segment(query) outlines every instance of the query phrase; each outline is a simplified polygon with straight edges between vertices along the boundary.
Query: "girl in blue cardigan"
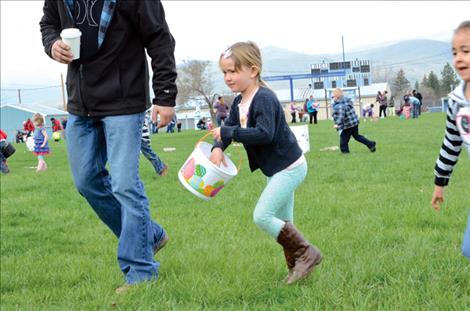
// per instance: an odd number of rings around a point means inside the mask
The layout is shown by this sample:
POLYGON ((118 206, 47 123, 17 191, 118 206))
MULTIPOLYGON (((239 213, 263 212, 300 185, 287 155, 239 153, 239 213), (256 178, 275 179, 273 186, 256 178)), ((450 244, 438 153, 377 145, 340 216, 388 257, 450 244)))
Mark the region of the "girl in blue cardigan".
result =
POLYGON ((263 191, 256 205, 253 216, 255 224, 277 241, 283 248, 289 272, 285 280, 287 284, 291 284, 309 275, 315 266, 319 264, 322 258, 319 250, 308 242, 296 228, 293 224, 294 192, 304 179, 307 173, 307 164, 305 159, 294 135, 287 124, 282 107, 276 96, 260 78, 262 64, 260 50, 254 42, 240 42, 234 44, 220 56, 219 64, 224 76, 225 83, 234 92, 239 93, 232 104, 230 113, 223 126, 211 130, 216 141, 211 156, 211 161, 217 165, 224 163, 224 156, 223 152, 233 140, 242 143, 247 152, 250 169, 254 171, 259 168, 268 178, 266 187, 263 191))

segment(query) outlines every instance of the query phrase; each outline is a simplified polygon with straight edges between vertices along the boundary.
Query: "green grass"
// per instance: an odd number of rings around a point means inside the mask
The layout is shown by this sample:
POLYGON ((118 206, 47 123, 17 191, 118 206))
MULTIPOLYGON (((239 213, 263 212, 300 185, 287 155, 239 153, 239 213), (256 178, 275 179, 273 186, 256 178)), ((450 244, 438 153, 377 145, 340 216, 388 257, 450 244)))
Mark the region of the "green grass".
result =
POLYGON ((342 155, 337 151, 319 151, 324 147, 338 145, 338 137, 329 120, 310 127, 311 152, 307 154, 309 174, 296 193, 295 220, 304 235, 323 251, 324 261, 307 280, 290 287, 280 283, 287 272, 281 248, 252 223, 252 212, 266 179, 260 172, 250 173, 244 151, 230 146, 229 152, 235 160, 241 152, 244 159, 240 173, 211 201, 205 202, 191 194, 178 182, 177 173, 202 133, 193 131, 152 136, 153 146, 170 168, 170 175, 158 178, 147 160, 141 158, 141 175, 151 203, 151 213, 168 231, 171 242, 157 255, 161 264, 159 281, 142 284, 125 296, 117 296, 113 290, 124 282, 116 260, 117 241, 74 188, 67 162, 64 142, 51 143, 53 154, 47 158, 49 170, 42 174, 35 174, 36 158, 21 145, 17 145, 17 152, 9 161, 11 174, 1 176, 1 310, 330 310, 462 310, 470 308, 470 263, 459 251, 468 215, 470 164, 466 153, 462 154, 446 193, 446 201, 441 212, 437 214, 430 206, 433 184, 433 166, 442 142, 445 114, 423 114, 420 119, 404 121, 394 118, 360 124, 361 133, 377 142, 377 153, 372 153, 355 141, 350 142, 351 155, 342 155), (176 147, 176 152, 163 152, 163 147, 176 147))

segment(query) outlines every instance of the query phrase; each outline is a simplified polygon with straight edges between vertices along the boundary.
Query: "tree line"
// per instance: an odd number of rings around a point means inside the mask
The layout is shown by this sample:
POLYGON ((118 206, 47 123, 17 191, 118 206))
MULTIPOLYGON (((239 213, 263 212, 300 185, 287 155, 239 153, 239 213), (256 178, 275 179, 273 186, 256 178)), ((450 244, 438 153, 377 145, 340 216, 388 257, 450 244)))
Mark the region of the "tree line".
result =
POLYGON ((414 87, 412 87, 410 82, 406 77, 404 69, 400 69, 392 78, 387 81, 390 84, 392 92, 397 98, 413 88, 422 94, 424 100, 424 104, 428 105, 432 103, 440 103, 440 98, 446 96, 458 85, 460 80, 450 64, 446 62, 440 74, 440 79, 437 74, 432 71, 424 75, 421 81, 415 81, 414 87))

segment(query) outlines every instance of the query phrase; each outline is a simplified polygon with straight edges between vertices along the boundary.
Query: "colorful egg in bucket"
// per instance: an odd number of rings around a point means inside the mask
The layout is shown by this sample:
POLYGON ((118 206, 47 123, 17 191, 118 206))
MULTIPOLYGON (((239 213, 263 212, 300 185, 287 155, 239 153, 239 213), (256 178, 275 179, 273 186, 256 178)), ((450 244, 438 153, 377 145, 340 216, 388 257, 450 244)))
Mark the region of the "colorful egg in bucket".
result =
POLYGON ((209 160, 211 153, 212 145, 205 142, 199 142, 178 173, 179 180, 190 192, 205 200, 209 200, 215 196, 233 177, 237 175, 238 169, 227 155, 225 155, 225 161, 227 165, 221 164, 219 168, 209 160))

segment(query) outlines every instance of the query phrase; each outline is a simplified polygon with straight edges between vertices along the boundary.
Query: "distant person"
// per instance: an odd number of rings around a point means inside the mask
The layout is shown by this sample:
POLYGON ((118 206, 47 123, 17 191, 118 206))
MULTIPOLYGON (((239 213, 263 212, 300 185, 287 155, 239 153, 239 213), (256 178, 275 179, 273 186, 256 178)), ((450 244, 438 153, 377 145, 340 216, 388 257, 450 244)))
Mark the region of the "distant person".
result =
POLYGON ((50 118, 52 130, 52 132, 57 132, 63 129, 61 124, 59 120, 58 120, 53 117, 51 118, 50 118))
POLYGON ((298 114, 299 118, 299 122, 304 122, 304 116, 306 112, 306 110, 304 110, 304 105, 301 106, 303 107, 297 107, 298 114))
POLYGON ((420 103, 419 100, 415 97, 411 95, 410 97, 409 95, 406 101, 406 102, 410 104, 411 110, 411 114, 413 119, 418 118, 419 116, 420 103))
POLYGON ((227 117, 229 111, 229 107, 225 104, 225 101, 223 97, 221 96, 219 96, 214 106, 214 109, 216 113, 216 117, 217 125, 220 126, 221 126, 227 117))
POLYGON ((149 130, 149 126, 150 120, 145 117, 142 129, 141 151, 145 158, 151 163, 155 170, 158 175, 162 176, 166 176, 168 173, 168 165, 162 161, 156 152, 152 149, 149 130))
POLYGON ((44 117, 39 113, 35 113, 33 116, 33 122, 35 127, 34 138, 34 149, 33 154, 38 157, 38 163, 36 172, 46 171, 48 167, 44 159, 44 156, 49 155, 50 151, 48 143, 48 135, 44 127, 44 117))
POLYGON ((67 117, 63 117, 61 120, 61 124, 63 129, 63 134, 65 140, 66 138, 66 133, 65 135, 67 123, 67 117))
POLYGON ((61 137, 61 133, 63 130, 61 123, 61 122, 53 117, 51 118, 50 118, 52 130, 52 139, 56 142, 60 141, 61 137))
POLYGON ((359 134, 359 119, 356 114, 354 108, 353 103, 350 98, 345 97, 342 90, 337 88, 333 90, 333 110, 334 128, 336 128, 340 135, 340 149, 343 154, 349 153, 349 141, 352 136, 357 141, 368 147, 371 152, 376 152, 376 142, 368 140, 367 138, 359 134))
POLYGON ((181 132, 182 127, 182 123, 179 119, 177 122, 177 132, 181 132))
POLYGON ((379 106, 379 116, 380 118, 384 118, 386 117, 387 101, 387 91, 384 91, 384 93, 381 93, 379 90, 378 93, 376 97, 376 102, 378 102, 379 106))
POLYGON ((366 104, 361 108, 362 112, 362 116, 364 119, 364 121, 366 121, 368 117, 370 121, 371 120, 373 115, 373 108, 371 104, 366 104))
POLYGON ((200 119, 197 124, 196 127, 201 130, 206 130, 207 128, 206 121, 205 117, 204 117, 200 119))
MULTIPOLYGON (((454 32, 452 43, 453 65, 462 80, 460 84, 449 96, 449 103, 447 111, 447 119, 444 140, 435 167, 435 178, 434 182, 435 186, 431 202, 433 208, 438 211, 440 210, 440 204, 444 202, 444 188, 448 185, 453 169, 457 162, 463 146, 467 150, 470 157, 470 116, 469 112, 470 108, 470 55, 469 51, 470 43, 470 20, 461 23, 454 32), (460 118, 462 126, 457 127, 457 118, 460 118), (466 117, 466 121, 461 120, 466 117), (466 108, 466 114, 463 113, 466 108)), ((462 245, 462 251, 463 255, 470 259, 470 215, 469 215, 462 245)), ((469 197, 468 191, 465 197, 469 197)))
POLYGON ((293 224, 294 192, 303 181, 307 173, 307 163, 294 135, 286 122, 283 109, 274 92, 269 89, 261 79, 261 70, 262 66, 260 49, 252 42, 240 42, 232 45, 219 57, 219 65, 224 74, 224 81, 231 90, 240 94, 234 99, 229 117, 222 127, 215 128, 212 132, 216 141, 210 159, 217 166, 224 165, 224 151, 232 141, 241 142, 247 151, 249 164, 252 172, 259 168, 268 178, 268 182, 257 203, 253 215, 255 224, 283 247, 284 252, 289 272, 285 280, 288 284, 292 284, 303 278, 307 277, 322 260, 319 250, 307 241, 293 224))
POLYGON ((10 170, 7 164, 7 157, 5 156, 3 151, 5 147, 6 147, 8 142, 6 141, 7 137, 7 135, 4 131, 0 129, 0 151, 1 149, 0 156, 0 167, 1 173, 6 174, 7 174, 11 171, 10 170))
POLYGON ((317 124, 317 117, 319 104, 313 97, 313 95, 311 95, 308 100, 307 103, 307 109, 309 116, 309 123, 312 124, 312 118, 314 124, 317 124))
POLYGON ((291 116, 291 123, 296 123, 296 113, 297 109, 295 103, 293 102, 291 102, 289 107, 291 116))
POLYGON ((419 100, 419 106, 418 115, 421 115, 422 109, 422 98, 423 100, 422 94, 417 91, 418 90, 413 90, 412 93, 413 96, 419 100))
POLYGON ((27 137, 31 136, 35 129, 34 125, 30 118, 28 118, 23 125, 23 128, 26 133, 27 137))
POLYGON ((395 102, 393 94, 388 101, 388 107, 389 115, 392 116, 394 115, 395 111, 395 102))
POLYGON ((413 108, 410 102, 409 97, 411 96, 407 95, 404 98, 404 103, 400 111, 400 117, 401 119, 405 119, 407 120, 411 118, 411 116, 413 108))
POLYGON ((174 133, 174 128, 176 124, 177 120, 176 122, 176 115, 174 115, 170 122, 167 126, 166 134, 167 133, 174 133))

